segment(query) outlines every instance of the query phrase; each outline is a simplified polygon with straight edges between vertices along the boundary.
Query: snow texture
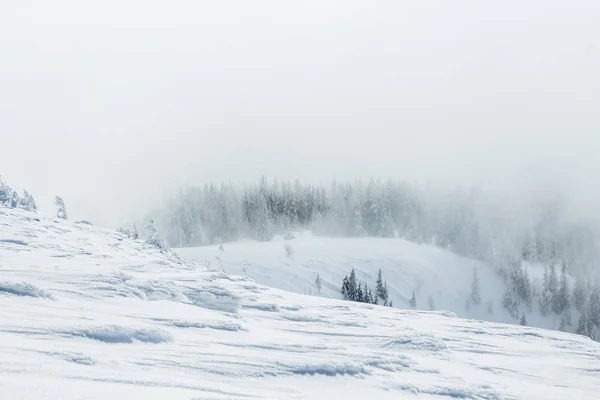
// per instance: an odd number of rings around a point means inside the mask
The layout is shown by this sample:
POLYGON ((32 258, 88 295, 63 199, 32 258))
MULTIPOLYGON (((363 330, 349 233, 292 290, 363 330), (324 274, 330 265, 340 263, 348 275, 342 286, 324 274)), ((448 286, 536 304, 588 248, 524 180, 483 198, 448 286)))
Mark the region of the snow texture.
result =
MULTIPOLYGON (((457 318, 448 312, 405 310, 300 294, 262 286, 245 276, 227 275, 234 270, 230 257, 237 246, 229 244, 222 253, 226 272, 211 269, 207 264, 187 261, 174 254, 107 230, 40 215, 35 219, 28 211, 4 208, 0 214, 3 240, 12 241, 0 243, 0 270, 2 274, 0 301, 0 399, 318 399, 399 399, 438 400, 596 399, 600 388, 600 344, 582 336, 534 328, 457 318), (27 245, 13 245, 13 241, 24 241, 27 245)), ((333 267, 307 256, 301 239, 294 243, 296 263, 304 256, 318 264, 324 291, 334 292, 333 267)), ((248 241, 248 252, 242 255, 250 276, 275 271, 254 266, 265 260, 264 248, 248 241)), ((363 249, 362 261, 386 252, 385 248, 371 254, 363 249)), ((481 270, 480 279, 483 304, 488 294, 481 270)), ((400 302, 400 287, 390 288, 394 302, 400 302)), ((280 267, 285 268, 286 258, 279 243, 280 267)), ((432 274, 441 264, 434 262, 424 271, 432 274)), ((304 280, 303 264, 297 264, 299 281, 304 280)), ((356 257, 358 250, 348 251, 345 257, 356 257)), ((320 243, 324 252, 331 243, 325 240, 320 243)), ((436 297, 436 305, 443 309, 445 303, 436 297)), ((447 281, 441 270, 438 282, 447 281)), ((314 285, 315 275, 305 279, 314 285)), ((472 275, 472 264, 464 274, 472 275)))

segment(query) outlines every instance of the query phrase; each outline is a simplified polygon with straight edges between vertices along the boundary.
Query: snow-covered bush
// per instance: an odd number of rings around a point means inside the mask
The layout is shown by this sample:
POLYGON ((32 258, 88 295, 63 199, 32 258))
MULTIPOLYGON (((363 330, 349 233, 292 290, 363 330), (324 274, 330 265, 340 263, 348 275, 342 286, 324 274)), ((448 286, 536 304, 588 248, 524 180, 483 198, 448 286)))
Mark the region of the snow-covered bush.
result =
POLYGON ((145 234, 145 241, 146 243, 158 248, 162 251, 170 251, 170 248, 166 240, 161 237, 158 233, 154 225, 154 220, 150 219, 146 227, 145 234))
POLYGON ((35 201, 33 197, 26 191, 24 191, 23 196, 19 196, 17 192, 7 185, 0 177, 0 206, 8 207, 13 208, 20 208, 29 211, 37 211, 37 206, 35 201))
POLYGON ((64 219, 64 220, 68 219, 67 216, 66 206, 64 201, 61 197, 57 196, 55 198, 55 204, 57 208, 57 217, 60 219, 64 219))

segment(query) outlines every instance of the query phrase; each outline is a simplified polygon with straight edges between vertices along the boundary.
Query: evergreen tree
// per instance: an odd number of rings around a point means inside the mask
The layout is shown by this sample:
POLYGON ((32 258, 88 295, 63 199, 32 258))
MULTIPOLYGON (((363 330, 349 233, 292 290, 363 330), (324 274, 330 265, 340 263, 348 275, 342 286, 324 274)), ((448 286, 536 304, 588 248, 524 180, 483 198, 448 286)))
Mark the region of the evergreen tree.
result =
POLYGON ((585 303, 587 296, 588 296, 587 289, 584 278, 578 275, 575 282, 575 286, 573 292, 572 299, 573 297, 573 303, 576 309, 581 312, 585 303))
POLYGON ((556 271, 554 263, 553 262, 550 266, 550 271, 548 277, 548 281, 547 286, 548 284, 548 290, 552 295, 557 292, 558 286, 558 280, 556 271))
POLYGON ((357 284, 355 272, 354 267, 351 272, 350 276, 348 280, 348 299, 354 301, 356 301, 358 297, 357 292, 357 284))
POLYGON ((593 322, 591 321, 589 311, 585 304, 584 304, 582 308, 581 315, 579 320, 577 329, 576 333, 580 335, 591 337, 592 335, 592 328, 593 322))
POLYGON ((376 284, 376 293, 377 297, 383 301, 385 305, 386 304, 388 299, 388 294, 387 283, 384 283, 382 276, 382 272, 381 267, 378 272, 378 274, 376 284))
POLYGON ((562 332, 566 332, 566 321, 564 317, 561 317, 561 319, 558 330, 562 332))
POLYGON ((145 234, 145 241, 146 243, 158 248, 162 251, 169 251, 169 247, 167 242, 160 236, 155 227, 154 223, 154 219, 150 219, 146 227, 145 234))
POLYGON ((315 282, 316 287, 319 294, 321 293, 322 286, 322 282, 319 274, 318 273, 315 282))
POLYGON ((570 308, 570 303, 568 282, 566 268, 566 264, 563 262, 560 281, 558 288, 554 293, 552 299, 552 311, 557 314, 560 314, 567 309, 570 308))
POLYGON ((589 300, 589 304, 588 311, 590 320, 593 325, 598 326, 600 325, 600 286, 596 283, 591 292, 589 300))
POLYGON ((347 300, 349 300, 349 290, 350 292, 349 285, 349 280, 347 276, 346 275, 343 279, 343 282, 341 290, 341 294, 342 294, 344 299, 347 300))
POLYGON ((428 296, 428 304, 431 311, 435 311, 436 309, 434 300, 432 296, 428 296))
POLYGON ((412 296, 409 302, 410 306, 412 309, 416 309, 417 306, 416 297, 415 291, 413 291, 412 296))
POLYGON ((353 301, 360 302, 364 302, 364 295, 361 282, 359 283, 357 288, 355 297, 353 300, 353 301))
POLYGON ((472 301, 474 305, 479 305, 481 302, 481 298, 479 289, 479 285, 477 271, 478 270, 474 269, 473 276, 472 286, 471 291, 471 301, 472 301))
POLYGON ((520 320, 520 324, 521 326, 525 326, 529 325, 527 323, 526 317, 524 312, 523 312, 520 320))
POLYGON ((518 318, 518 312, 519 314, 518 306, 518 302, 517 297, 510 285, 507 285, 503 297, 502 302, 503 306, 509 313, 513 318, 518 318))

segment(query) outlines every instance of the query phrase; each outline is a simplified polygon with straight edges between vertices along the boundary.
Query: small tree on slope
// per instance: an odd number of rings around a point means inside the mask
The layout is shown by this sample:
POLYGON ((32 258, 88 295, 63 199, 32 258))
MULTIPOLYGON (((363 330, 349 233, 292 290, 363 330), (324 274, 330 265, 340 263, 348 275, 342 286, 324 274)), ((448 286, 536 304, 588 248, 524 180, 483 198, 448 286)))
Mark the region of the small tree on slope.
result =
POLYGON ((417 306, 416 297, 415 291, 413 291, 412 296, 409 302, 409 304, 412 309, 416 309, 417 306))
POLYGON ((376 296, 383 301, 383 304, 386 305, 388 300, 388 295, 389 295, 387 287, 387 284, 383 282, 382 276, 382 272, 381 267, 378 272, 378 275, 376 283, 376 296))
POLYGON ((566 309, 571 307, 570 306, 569 292, 566 268, 566 264, 563 262, 559 287, 553 294, 552 299, 552 311, 557 314, 563 313, 566 309))
POLYGON ((481 302, 481 298, 480 294, 478 278, 477 271, 478 270, 474 269, 473 276, 471 295, 471 300, 474 305, 479 305, 481 302))
POLYGON ((64 201, 61 197, 57 196, 55 198, 55 204, 57 208, 57 217, 61 219, 67 220, 67 215, 66 206, 64 201))
POLYGON ((520 320, 520 325, 523 326, 527 326, 527 322, 526 317, 524 312, 523 311, 522 316, 520 320))
POLYGON ((158 248, 162 251, 169 251, 169 247, 167 243, 158 233, 154 226, 154 220, 151 218, 146 227, 145 234, 145 239, 146 243, 158 248))
POLYGON ((322 286, 322 282, 319 274, 318 273, 315 282, 316 287, 319 294, 321 293, 322 286))

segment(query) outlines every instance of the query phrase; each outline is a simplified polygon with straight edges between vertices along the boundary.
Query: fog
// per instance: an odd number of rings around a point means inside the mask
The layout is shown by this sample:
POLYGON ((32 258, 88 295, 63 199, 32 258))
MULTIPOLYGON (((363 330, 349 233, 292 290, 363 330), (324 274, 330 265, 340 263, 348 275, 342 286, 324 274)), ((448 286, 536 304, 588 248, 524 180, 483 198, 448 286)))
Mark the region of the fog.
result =
POLYGON ((377 177, 450 185, 479 185, 519 196, 548 191, 564 192, 580 212, 597 216, 600 197, 597 154, 600 149, 600 5, 596 0, 584 1, 312 1, 105 1, 100 2, 7 0, 0 3, 0 173, 12 186, 29 189, 43 209, 50 207, 53 195, 62 195, 73 218, 84 218, 112 228, 134 215, 140 215, 165 194, 183 185, 213 181, 254 182, 263 174, 312 182, 377 177))

